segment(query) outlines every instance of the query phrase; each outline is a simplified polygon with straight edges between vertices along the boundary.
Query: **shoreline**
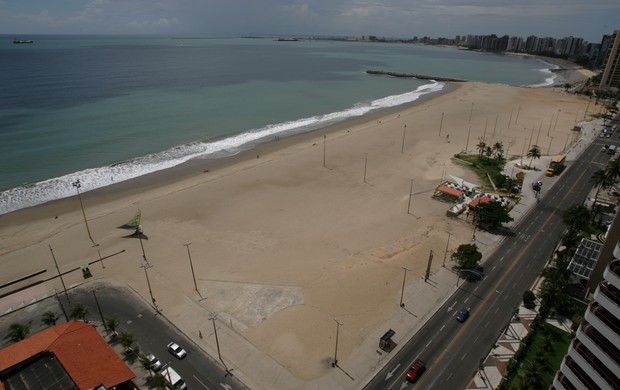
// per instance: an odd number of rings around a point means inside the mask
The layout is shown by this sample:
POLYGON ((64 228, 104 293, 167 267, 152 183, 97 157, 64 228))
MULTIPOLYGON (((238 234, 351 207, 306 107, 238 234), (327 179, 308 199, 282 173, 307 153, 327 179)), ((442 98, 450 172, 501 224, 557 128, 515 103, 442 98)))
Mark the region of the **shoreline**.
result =
MULTIPOLYGON (((52 246, 63 270, 73 268, 90 259, 122 250, 126 251, 104 269, 94 269, 95 279, 111 279, 130 287, 148 301, 148 289, 140 263, 143 257, 137 240, 124 238, 129 232, 117 229, 140 209, 145 235, 145 256, 153 267, 149 271, 154 296, 167 318, 197 342, 198 328, 203 330, 209 313, 217 313, 230 334, 262 353, 269 370, 245 365, 243 350, 230 356, 232 366, 267 387, 283 376, 304 383, 320 380, 334 370, 328 363, 333 347, 333 317, 346 324, 338 350, 344 365, 361 345, 399 312, 398 300, 403 282, 402 266, 410 269, 405 290, 424 274, 430 250, 442 257, 449 232, 451 249, 471 241, 471 225, 464 220, 445 217, 450 204, 430 198, 441 178, 451 174, 472 182, 479 180, 472 172, 452 161, 453 155, 464 150, 475 154, 477 141, 483 137, 487 143, 502 142, 509 157, 522 154, 528 144, 539 143, 544 154, 555 155, 570 143, 576 118, 587 117, 588 99, 566 93, 558 88, 530 88, 473 82, 466 82, 414 102, 309 133, 269 142, 222 161, 192 161, 181 167, 83 194, 85 211, 97 248, 88 240, 80 207, 75 196, 0 216, 0 244, 5 277, 10 281, 35 269, 50 268, 50 250, 52 246), (189 280, 186 246, 190 241, 199 289, 209 299, 199 300, 189 280)), ((492 236, 477 231, 477 243, 483 253, 493 248, 492 236)), ((81 275, 67 275, 67 285, 82 283, 81 275)), ((45 284, 46 289, 62 288, 57 280, 45 284)), ((440 260, 434 261, 431 273, 443 269, 440 260)), ((400 327, 396 334, 407 334, 400 327)))

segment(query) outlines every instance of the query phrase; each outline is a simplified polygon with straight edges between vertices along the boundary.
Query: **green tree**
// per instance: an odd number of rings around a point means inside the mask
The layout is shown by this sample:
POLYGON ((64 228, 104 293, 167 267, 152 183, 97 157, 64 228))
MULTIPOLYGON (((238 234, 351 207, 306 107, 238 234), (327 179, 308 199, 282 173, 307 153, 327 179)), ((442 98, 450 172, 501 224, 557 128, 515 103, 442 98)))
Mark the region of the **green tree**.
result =
POLYGON ((475 209, 476 217, 476 222, 478 226, 485 226, 490 228, 494 228, 499 226, 503 223, 513 221, 513 218, 509 214, 507 210, 498 202, 487 202, 478 204, 475 209))
POLYGON ((59 318, 58 314, 55 312, 50 310, 43 313, 41 321, 43 325, 49 326, 55 326, 59 318))
POLYGON ((593 204, 591 209, 594 209, 598 199, 598 195, 601 189, 606 186, 610 184, 609 172, 604 169, 599 169, 592 174, 590 181, 591 184, 597 188, 595 195, 593 204))
POLYGON ((85 321, 85 318, 89 311, 88 310, 83 304, 79 303, 77 304, 71 308, 70 317, 75 320, 80 320, 85 321))
POLYGON ((530 168, 532 165, 533 159, 535 158, 539 159, 541 157, 541 153, 540 148, 538 145, 533 145, 531 149, 528 151, 527 156, 527 157, 531 158, 530 163, 530 168))
POLYGON ((26 325, 21 324, 17 323, 14 323, 9 326, 8 334, 3 339, 12 342, 17 342, 23 340, 30 335, 30 324, 26 325))
POLYGON ((149 360, 145 357, 140 357, 139 361, 141 366, 144 370, 148 371, 150 377, 152 376, 152 372, 154 364, 149 360))
POLYGON ((162 374, 158 373, 147 380, 147 385, 151 388, 162 390, 167 389, 167 383, 166 379, 162 374))
POLYGON ((119 343, 128 351, 137 340, 136 336, 130 332, 127 332, 123 331, 119 333, 118 338, 119 343))
POLYGON ((494 158, 499 161, 500 160, 503 158, 504 151, 504 147, 502 142, 496 142, 493 146, 493 148, 494 158))
POLYGON ((589 227, 590 219, 590 212, 586 206, 579 204, 574 204, 564 211, 562 215, 563 222, 567 225, 569 230, 569 234, 574 233, 585 230, 589 227))
POLYGON ((620 159, 614 159, 609 161, 605 168, 606 173, 610 183, 614 183, 612 182, 619 177, 620 177, 620 159))
POLYGON ((479 153, 479 157, 483 157, 482 156, 486 149, 487 145, 482 139, 481 139, 477 145, 476 146, 477 149, 479 153))
POLYGON ((534 305, 536 300, 536 296, 535 293, 530 290, 526 290, 523 294, 523 302, 525 306, 530 306, 530 307, 534 305))
POLYGON ((475 267, 482 258, 482 254, 478 250, 477 244, 461 244, 453 254, 452 252, 451 259, 454 261, 463 269, 471 269, 475 267))
POLYGON ((525 384, 527 389, 539 389, 544 387, 544 384, 542 372, 539 366, 538 366, 533 362, 527 361, 522 364, 521 370, 519 372, 519 378, 520 382, 525 384))
POLYGON ((105 323, 106 327, 110 333, 112 333, 116 332, 116 330, 119 324, 119 320, 115 317, 107 317, 109 318, 105 318, 105 323))

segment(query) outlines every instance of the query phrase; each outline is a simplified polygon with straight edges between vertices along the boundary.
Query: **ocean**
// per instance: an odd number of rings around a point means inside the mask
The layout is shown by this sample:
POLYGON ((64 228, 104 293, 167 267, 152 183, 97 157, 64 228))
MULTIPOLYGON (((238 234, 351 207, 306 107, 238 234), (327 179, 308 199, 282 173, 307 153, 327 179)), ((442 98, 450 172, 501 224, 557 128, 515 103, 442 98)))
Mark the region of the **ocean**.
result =
POLYGON ((13 37, 0 36, 0 214, 76 194, 75 182, 79 179, 82 192, 91 190, 174 166, 195 158, 218 158, 235 154, 270 139, 306 132, 380 109, 412 102, 426 94, 440 91, 445 84, 428 80, 405 79, 365 74, 369 69, 526 86, 546 86, 554 84, 553 65, 536 58, 466 51, 455 48, 406 44, 312 40, 282 41, 267 38, 181 39, 166 37, 35 36, 19 37, 34 40, 33 44, 13 44, 13 37))

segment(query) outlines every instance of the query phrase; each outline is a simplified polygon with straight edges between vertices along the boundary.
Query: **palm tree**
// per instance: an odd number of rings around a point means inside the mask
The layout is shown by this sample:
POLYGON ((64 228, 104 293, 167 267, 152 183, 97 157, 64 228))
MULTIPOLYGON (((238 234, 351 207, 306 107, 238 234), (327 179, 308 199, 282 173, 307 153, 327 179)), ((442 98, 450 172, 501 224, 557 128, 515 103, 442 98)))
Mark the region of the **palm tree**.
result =
POLYGON ((532 145, 532 148, 528 151, 527 156, 531 158, 529 166, 530 164, 530 168, 531 166, 534 158, 539 158, 541 157, 541 153, 540 149, 538 145, 532 145))
POLYGON ((493 148, 489 145, 487 145, 484 150, 484 153, 487 158, 490 158, 492 156, 493 152, 493 148))
POLYGON ((504 150, 503 143, 501 142, 497 142, 493 145, 493 149, 495 157, 496 160, 500 160, 503 156, 504 150))
POLYGON ((609 179, 608 172, 604 169, 600 169, 595 171, 591 177, 590 183, 598 188, 595 194, 594 201, 592 206, 592 210, 594 210, 596 204, 598 199, 598 195, 601 189, 609 184, 609 179))
POLYGON ((578 204, 574 204, 564 211, 562 215, 563 222, 568 226, 569 230, 569 234, 584 230, 588 228, 590 220, 590 212, 585 205, 578 204))
POLYGON ((8 333, 3 339, 12 342, 17 342, 25 339, 30 333, 30 329, 29 324, 25 325, 17 323, 12 323, 9 328, 8 333))
POLYGON ((161 374, 159 373, 147 379, 147 383, 149 387, 149 388, 153 388, 159 390, 163 390, 167 388, 167 381, 165 377, 161 374))
POLYGON ((50 310, 43 313, 41 322, 45 325, 48 326, 55 326, 59 318, 58 314, 55 312, 50 310))
POLYGON ((85 321, 85 318, 89 311, 88 310, 83 304, 79 303, 74 306, 71 309, 70 317, 75 320, 80 320, 85 321))
POLYGON ((612 160, 606 165, 605 170, 607 174, 610 184, 617 178, 620 177, 620 159, 615 159, 613 160, 612 160))
POLYGON ((119 320, 115 317, 108 317, 110 318, 105 318, 105 325, 108 331, 113 334, 115 333, 117 328, 119 324, 119 320))
POLYGON ((123 331, 119 333, 118 338, 119 343, 128 351, 137 340, 137 337, 133 334, 132 333, 123 331))
POLYGON ((477 145, 478 146, 476 146, 479 153, 479 157, 482 157, 482 155, 485 151, 487 146, 487 144, 481 139, 477 145))
POLYGON ((521 382, 528 386, 524 388, 536 389, 540 389, 544 384, 542 373, 539 367, 534 363, 529 361, 523 362, 522 368, 519 373, 520 378, 521 382))
POLYGON ((144 370, 148 371, 149 375, 149 377, 152 377, 152 371, 154 364, 150 360, 145 357, 140 357, 139 361, 141 366, 144 370))

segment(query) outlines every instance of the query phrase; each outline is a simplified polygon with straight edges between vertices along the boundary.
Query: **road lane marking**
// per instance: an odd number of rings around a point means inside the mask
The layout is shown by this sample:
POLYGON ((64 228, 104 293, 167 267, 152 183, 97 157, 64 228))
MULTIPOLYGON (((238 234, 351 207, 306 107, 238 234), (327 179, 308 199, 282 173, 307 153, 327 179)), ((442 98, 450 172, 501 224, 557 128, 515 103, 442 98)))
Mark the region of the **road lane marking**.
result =
POLYGON ((429 340, 430 341, 426 344, 425 349, 428 348, 429 345, 431 344, 432 340, 433 339, 429 340))
POLYGON ((460 360, 463 361, 464 359, 467 355, 467 353, 464 353, 460 360))
POLYGON ((444 324, 440 329, 441 332, 445 327, 447 325, 444 324))

